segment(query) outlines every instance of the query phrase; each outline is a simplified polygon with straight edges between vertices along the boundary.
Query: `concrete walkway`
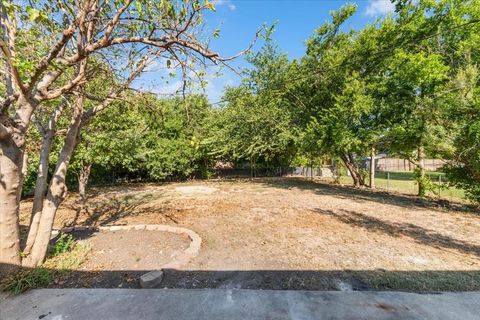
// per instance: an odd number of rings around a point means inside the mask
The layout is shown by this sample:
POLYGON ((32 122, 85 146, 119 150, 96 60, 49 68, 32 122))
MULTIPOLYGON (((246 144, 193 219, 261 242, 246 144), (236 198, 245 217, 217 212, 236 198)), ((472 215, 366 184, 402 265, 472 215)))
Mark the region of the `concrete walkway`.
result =
POLYGON ((480 319, 480 292, 460 293, 423 294, 392 292, 347 292, 241 290, 205 289, 191 290, 178 289, 40 289, 12 298, 2 298, 0 302, 0 320, 25 319, 80 319, 84 320, 103 319, 107 320, 128 319, 156 319, 169 320, 206 319, 210 320, 263 319, 383 319, 480 319))

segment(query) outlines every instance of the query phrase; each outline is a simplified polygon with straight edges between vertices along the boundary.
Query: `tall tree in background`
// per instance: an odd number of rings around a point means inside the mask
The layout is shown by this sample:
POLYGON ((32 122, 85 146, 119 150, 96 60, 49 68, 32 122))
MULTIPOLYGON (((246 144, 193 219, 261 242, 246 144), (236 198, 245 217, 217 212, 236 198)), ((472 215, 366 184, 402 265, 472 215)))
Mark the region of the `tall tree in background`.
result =
POLYGON ((394 153, 400 154, 404 158, 412 162, 417 168, 415 172, 418 185, 418 196, 425 196, 429 185, 429 180, 425 173, 424 161, 427 155, 437 154, 445 138, 441 119, 445 116, 445 105, 434 99, 437 93, 444 90, 448 75, 448 67, 443 64, 441 56, 436 54, 409 54, 399 49, 392 58, 388 83, 389 93, 389 105, 392 109, 391 113, 392 125, 387 135, 390 140, 389 149, 394 153))
POLYGON ((221 158, 226 157, 236 161, 249 161, 252 170, 259 164, 266 166, 288 166, 296 153, 296 140, 297 132, 292 115, 292 99, 288 95, 287 85, 291 81, 290 64, 285 54, 280 53, 278 49, 270 39, 270 35, 273 30, 273 26, 267 33, 266 42, 260 51, 247 57, 253 68, 246 70, 244 79, 240 87, 228 88, 225 93, 226 106, 217 112, 210 131, 212 136, 203 143, 209 145, 214 155, 221 158))
POLYGON ((451 159, 451 151, 455 144, 457 120, 448 116, 455 108, 452 100, 448 101, 447 97, 462 91, 462 85, 455 85, 452 80, 470 61, 470 57, 478 54, 478 44, 478 28, 480 2, 476 0, 469 1, 445 0, 439 1, 402 2, 397 5, 398 17, 394 22, 390 37, 394 46, 385 71, 386 84, 389 94, 386 99, 391 110, 388 116, 392 125, 386 135, 390 150, 405 157, 416 165, 416 177, 418 184, 418 195, 423 196, 434 186, 425 174, 424 159, 428 156, 433 157, 442 156, 451 159))
POLYGON ((332 21, 321 26, 307 42, 307 55, 303 58, 303 63, 308 71, 311 95, 316 97, 309 102, 312 116, 309 125, 310 131, 316 133, 318 147, 325 153, 333 157, 337 157, 341 159, 349 171, 356 187, 365 185, 364 177, 361 173, 358 164, 357 157, 362 156, 367 146, 367 142, 365 138, 365 115, 371 111, 374 105, 373 100, 369 95, 362 74, 354 68, 363 61, 351 61, 359 57, 359 51, 355 52, 355 32, 349 32, 343 33, 339 32, 341 25, 357 10, 355 5, 346 5, 339 10, 331 13, 332 21))
POLYGON ((479 72, 480 56, 480 1, 458 1, 449 3, 448 14, 439 20, 442 32, 441 41, 436 41, 438 51, 442 53, 445 62, 450 66, 449 81, 446 91, 440 98, 448 110, 448 116, 445 127, 451 132, 451 147, 444 156, 452 160, 445 168, 449 180, 452 184, 465 190, 467 196, 473 203, 480 204, 480 80, 479 72))

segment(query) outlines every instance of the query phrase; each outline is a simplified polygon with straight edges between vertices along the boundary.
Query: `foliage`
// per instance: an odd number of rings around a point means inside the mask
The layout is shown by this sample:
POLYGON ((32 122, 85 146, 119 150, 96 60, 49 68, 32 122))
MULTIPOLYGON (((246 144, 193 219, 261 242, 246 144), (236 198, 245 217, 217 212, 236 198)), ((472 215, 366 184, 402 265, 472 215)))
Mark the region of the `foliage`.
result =
POLYGON ((54 243, 50 249, 50 253, 52 257, 54 257, 71 250, 75 244, 72 234, 65 234, 61 231, 58 237, 58 238, 55 243, 54 243))
MULTIPOLYGON (((407 159, 416 166, 415 175, 420 195, 439 188, 421 168, 424 157, 435 157, 450 160, 445 169, 451 184, 464 189, 471 200, 480 204, 480 95, 478 70, 480 51, 480 1, 441 0, 437 1, 421 0, 417 1, 396 1, 396 14, 379 19, 360 30, 346 30, 345 23, 356 11, 356 5, 347 5, 331 13, 331 20, 316 29, 306 43, 306 54, 299 60, 290 60, 272 41, 274 26, 268 29, 263 48, 246 56, 250 65, 239 85, 225 89, 223 103, 219 107, 210 105, 204 96, 192 95, 181 98, 163 99, 147 94, 128 94, 88 124, 71 164, 74 174, 69 177, 74 181, 84 164, 93 164, 92 177, 94 183, 109 175, 126 173, 150 180, 183 179, 199 176, 208 177, 216 160, 228 160, 242 166, 247 162, 252 166, 320 165, 327 161, 336 163, 339 171, 348 170, 359 179, 358 186, 365 179, 366 171, 359 166, 372 149, 407 159)), ((43 33, 33 30, 19 34, 26 59, 18 64, 22 76, 27 77, 32 64, 38 58, 30 44, 32 38, 41 37, 43 33)), ((105 96, 105 88, 114 84, 114 71, 104 68, 97 80, 91 80, 86 89, 92 95, 105 96)), ((31 143, 28 148, 31 153, 25 189, 32 189, 40 135, 34 128, 29 131, 31 143)), ((162 8, 140 1, 135 14, 149 15, 157 9, 179 18, 183 15, 181 5, 170 4, 162 8)), ((19 8, 28 21, 45 24, 43 9, 35 11, 19 8)), ((55 160, 59 151, 58 136, 50 156, 55 160)), ((59 101, 42 104, 46 115, 59 101)), ((141 31, 146 27, 139 23, 138 30, 122 30, 130 34, 141 31)), ((37 51, 44 52, 49 48, 47 40, 37 51)), ((65 129, 70 122, 63 120, 58 126, 65 129)), ((94 103, 89 101, 86 108, 91 109, 94 103)), ((64 75, 66 79, 72 76, 71 72, 64 75)))
POLYGON ((77 242, 73 247, 73 240, 71 236, 65 237, 64 235, 56 243, 52 251, 56 251, 58 253, 50 255, 42 266, 31 269, 24 269, 10 274, 0 281, 0 291, 6 291, 16 295, 24 292, 30 289, 47 287, 52 284, 55 280, 67 275, 69 271, 77 269, 85 260, 89 251, 92 249, 88 242, 77 242), (56 246, 59 249, 55 250, 56 246))
POLYGON ((107 110, 91 123, 83 134, 81 143, 76 151, 72 165, 74 179, 84 163, 94 164, 92 171, 93 183, 102 181, 105 175, 111 175, 115 172, 129 172, 149 180, 162 180, 174 178, 186 178, 198 173, 210 161, 200 146, 200 141, 204 134, 203 123, 205 118, 209 115, 211 108, 204 96, 188 96, 185 100, 180 98, 161 99, 145 94, 130 96, 127 102, 121 102, 107 110))
POLYGON ((43 263, 42 267, 48 268, 50 270, 54 273, 55 278, 57 278, 68 275, 71 270, 77 270, 81 264, 85 262, 87 258, 87 256, 91 249, 91 244, 87 241, 77 241, 71 249, 57 255, 48 257, 46 261, 43 263))
POLYGON ((246 71, 246 76, 241 85, 235 88, 228 88, 225 93, 226 106, 215 112, 212 123, 209 129, 210 136, 204 143, 215 157, 231 159, 238 162, 247 161, 253 166, 285 166, 291 162, 296 152, 296 139, 298 134, 291 111, 293 106, 283 89, 288 84, 289 63, 285 55, 281 53, 271 40, 267 39, 266 43, 258 53, 250 55, 248 59, 253 67, 246 71))
MULTIPOLYGON (((472 74, 465 71, 472 59, 478 59, 478 23, 480 5, 478 1, 466 2, 445 0, 439 1, 398 2, 396 16, 382 18, 361 30, 340 32, 342 24, 356 9, 349 5, 332 14, 332 20, 319 28, 307 42, 307 54, 302 60, 310 79, 303 89, 310 85, 311 98, 306 100, 311 118, 307 126, 307 149, 318 149, 332 156, 339 156, 346 160, 365 156, 370 146, 408 159, 419 167, 416 176, 419 186, 419 195, 423 195, 428 190, 434 191, 439 188, 431 182, 420 166, 426 156, 455 159, 459 171, 465 174, 467 161, 458 156, 477 148, 463 139, 471 130, 470 123, 476 119, 471 103, 465 101, 462 86, 469 81, 469 87, 478 87, 478 82, 472 84, 472 74), (463 110, 468 109, 467 117, 455 107, 459 105, 458 101, 463 101, 463 110), (348 153, 354 157, 341 156, 348 153)), ((473 181, 464 176, 463 181, 471 186, 473 181)))
POLYGON ((480 104, 480 89, 478 85, 478 72, 475 67, 469 66, 465 70, 461 71, 457 77, 457 82, 463 83, 462 88, 458 95, 453 96, 452 105, 456 107, 452 109, 452 117, 455 117, 459 127, 458 133, 455 139, 454 149, 451 156, 454 160, 444 168, 451 184, 466 190, 466 196, 476 204, 480 204, 480 104))
POLYGON ((54 277, 51 271, 45 268, 41 267, 36 267, 38 268, 22 270, 11 274, 4 278, 0 283, 0 291, 7 291, 13 294, 19 294, 24 292, 30 289, 42 287, 47 286, 53 282, 54 277))

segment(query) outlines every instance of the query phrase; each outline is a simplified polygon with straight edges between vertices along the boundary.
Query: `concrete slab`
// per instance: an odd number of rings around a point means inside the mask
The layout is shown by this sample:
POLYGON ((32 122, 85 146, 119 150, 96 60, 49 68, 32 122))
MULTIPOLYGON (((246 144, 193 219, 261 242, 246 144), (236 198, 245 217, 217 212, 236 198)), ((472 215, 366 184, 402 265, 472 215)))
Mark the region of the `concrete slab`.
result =
POLYGON ((456 319, 468 320, 480 318, 480 292, 460 293, 424 294, 393 292, 347 292, 240 290, 200 289, 196 290, 180 289, 40 289, 31 291, 17 297, 3 298, 0 302, 0 320, 25 319, 41 319, 45 320, 56 319, 102 319, 106 320, 127 319, 146 319, 179 320, 202 319, 214 320, 225 319, 233 320, 242 319, 294 319, 298 320, 317 319, 456 319))

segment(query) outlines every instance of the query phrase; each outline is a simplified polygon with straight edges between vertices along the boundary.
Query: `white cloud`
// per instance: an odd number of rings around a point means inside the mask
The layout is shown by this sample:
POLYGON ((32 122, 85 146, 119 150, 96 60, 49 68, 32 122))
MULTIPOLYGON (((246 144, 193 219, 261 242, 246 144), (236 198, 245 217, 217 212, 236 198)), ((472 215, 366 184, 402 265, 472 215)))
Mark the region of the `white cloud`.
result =
POLYGON ((383 15, 393 12, 395 9, 395 5, 389 0, 370 0, 365 12, 366 15, 370 16, 374 16, 383 15))
POLYGON ((203 87, 197 82, 198 78, 191 71, 187 76, 193 81, 189 88, 193 93, 197 93, 206 94, 210 101, 210 102, 214 103, 219 101, 223 95, 224 87, 228 85, 233 85, 234 81, 230 77, 230 75, 224 73, 220 67, 211 66, 206 70, 206 73, 203 79, 206 83, 205 87, 203 87))
POLYGON ((160 57, 148 64, 144 70, 146 72, 156 72, 163 71, 166 75, 170 72, 175 72, 176 68, 175 70, 174 62, 171 62, 170 66, 167 62, 168 58, 164 57, 160 57))
POLYGON ((220 101, 224 93, 224 90, 225 86, 231 86, 235 85, 235 81, 232 79, 227 76, 229 75, 225 75, 218 78, 215 78, 208 80, 207 79, 208 83, 205 89, 205 93, 208 97, 209 99, 212 103, 216 103, 220 101))
POLYGON ((177 80, 173 82, 168 84, 163 84, 165 83, 157 84, 153 89, 147 90, 149 91, 162 96, 166 96, 178 94, 182 89, 183 87, 183 81, 179 80, 177 80))
POLYGON ((232 11, 234 11, 236 9, 236 5, 231 2, 233 1, 229 0, 213 0, 212 3, 217 7, 225 5, 232 11))

